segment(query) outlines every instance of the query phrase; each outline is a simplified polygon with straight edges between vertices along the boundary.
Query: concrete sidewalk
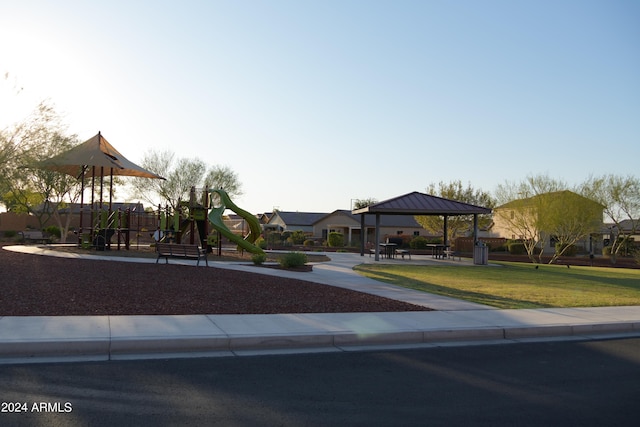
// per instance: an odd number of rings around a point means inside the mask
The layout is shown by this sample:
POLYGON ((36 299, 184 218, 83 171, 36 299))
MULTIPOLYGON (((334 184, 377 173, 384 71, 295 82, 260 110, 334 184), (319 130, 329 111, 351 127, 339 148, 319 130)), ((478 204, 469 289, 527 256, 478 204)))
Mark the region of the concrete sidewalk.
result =
MULTIPOLYGON (((498 310, 485 306, 410 290, 367 279, 353 272, 352 267, 363 262, 375 262, 355 254, 332 254, 330 262, 314 265, 314 272, 306 273, 264 269, 259 272, 328 284, 431 307, 438 311, 420 312, 242 315, 111 316, 23 317, 0 317, 0 363, 16 363, 60 361, 248 355, 320 351, 347 351, 383 348, 401 348, 479 343, 506 343, 537 339, 592 339, 613 336, 640 336, 640 306, 533 310, 498 310)), ((53 251, 33 246, 14 246, 3 248, 36 254, 79 258, 79 255, 53 251)), ((210 261, 210 268, 225 268, 255 272, 257 268, 247 265, 210 261)), ((470 268, 492 268, 484 266, 471 266, 471 262, 433 260, 425 257, 412 260, 413 263, 452 262, 470 268)), ((105 261, 155 262, 155 259, 101 256, 105 261)))

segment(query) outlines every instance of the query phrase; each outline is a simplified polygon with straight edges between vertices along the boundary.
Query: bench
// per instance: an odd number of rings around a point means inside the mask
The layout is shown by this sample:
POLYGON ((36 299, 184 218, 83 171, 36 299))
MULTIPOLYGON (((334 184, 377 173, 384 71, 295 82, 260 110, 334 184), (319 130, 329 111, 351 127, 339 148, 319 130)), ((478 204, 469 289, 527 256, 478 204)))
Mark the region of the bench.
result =
POLYGON ((156 261, 156 265, 160 258, 164 257, 167 265, 169 258, 174 258, 197 259, 197 263, 196 266, 199 266, 200 259, 204 259, 207 266, 208 264, 206 249, 201 248, 197 245, 185 244, 161 243, 156 243, 156 249, 158 256, 156 261))
POLYGON ((395 252, 396 256, 399 255, 404 259, 406 254, 411 260, 411 254, 409 250, 403 249, 396 249, 395 252))
POLYGON ((48 244, 52 242, 52 239, 41 231, 23 231, 18 233, 22 235, 22 240, 26 243, 39 243, 48 244))
POLYGON ((461 256, 460 255, 457 251, 449 250, 444 250, 443 253, 445 258, 455 260, 455 257, 458 257, 459 262, 461 260, 461 256))

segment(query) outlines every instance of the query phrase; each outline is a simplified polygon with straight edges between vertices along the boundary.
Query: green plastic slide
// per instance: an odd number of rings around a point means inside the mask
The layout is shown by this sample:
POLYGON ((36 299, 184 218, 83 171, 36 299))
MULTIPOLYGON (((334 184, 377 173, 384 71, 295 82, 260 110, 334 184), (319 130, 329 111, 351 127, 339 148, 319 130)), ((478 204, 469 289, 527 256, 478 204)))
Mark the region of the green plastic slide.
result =
POLYGON ((220 196, 221 206, 216 208, 212 208, 209 213, 208 218, 213 228, 229 240, 237 244, 239 248, 243 249, 251 253, 264 253, 262 249, 254 244, 261 233, 261 227, 259 222, 255 216, 235 205, 224 190, 219 189, 209 190, 209 193, 215 193, 220 196), (230 231, 223 221, 223 214, 226 209, 230 209, 237 214, 246 220, 250 229, 249 235, 244 239, 230 231))

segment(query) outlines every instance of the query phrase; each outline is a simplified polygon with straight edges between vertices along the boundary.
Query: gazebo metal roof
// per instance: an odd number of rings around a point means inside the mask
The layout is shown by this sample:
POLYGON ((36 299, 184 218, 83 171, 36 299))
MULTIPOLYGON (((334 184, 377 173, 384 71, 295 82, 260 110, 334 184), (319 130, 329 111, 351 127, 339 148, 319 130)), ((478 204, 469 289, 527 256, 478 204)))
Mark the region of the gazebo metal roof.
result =
POLYGON ((485 214, 491 213, 491 209, 435 196, 418 192, 412 192, 397 197, 373 204, 363 208, 352 211, 353 214, 371 214, 412 215, 445 215, 449 216, 458 215, 485 214))

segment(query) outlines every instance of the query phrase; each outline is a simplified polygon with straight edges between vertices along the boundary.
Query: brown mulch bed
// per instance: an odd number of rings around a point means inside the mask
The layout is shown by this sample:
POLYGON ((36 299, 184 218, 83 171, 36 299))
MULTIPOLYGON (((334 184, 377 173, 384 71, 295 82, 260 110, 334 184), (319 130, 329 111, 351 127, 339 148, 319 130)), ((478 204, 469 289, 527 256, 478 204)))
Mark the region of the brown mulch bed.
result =
POLYGON ((213 268, 172 265, 161 265, 79 259, 68 259, 17 253, 0 249, 0 316, 124 315, 246 314, 305 313, 429 311, 428 308, 331 286, 293 279, 213 268))

